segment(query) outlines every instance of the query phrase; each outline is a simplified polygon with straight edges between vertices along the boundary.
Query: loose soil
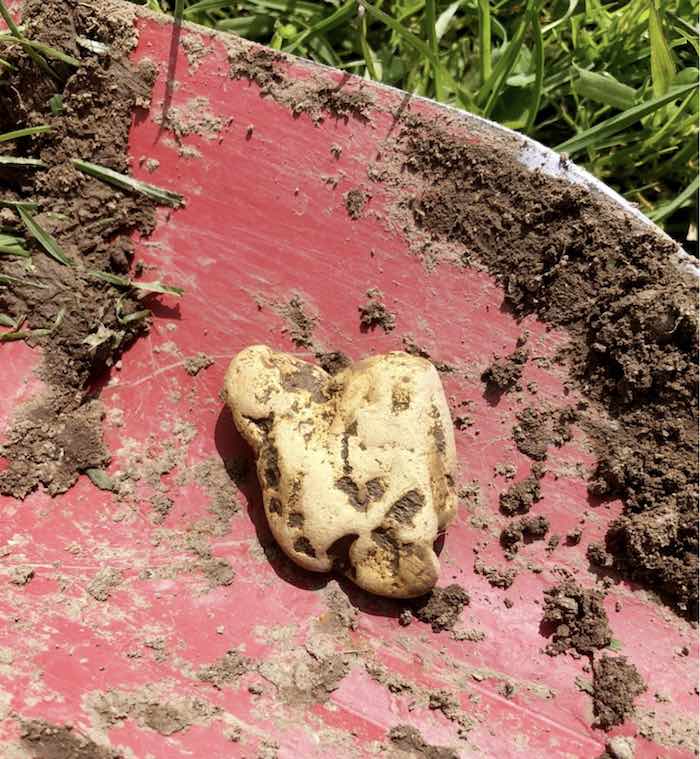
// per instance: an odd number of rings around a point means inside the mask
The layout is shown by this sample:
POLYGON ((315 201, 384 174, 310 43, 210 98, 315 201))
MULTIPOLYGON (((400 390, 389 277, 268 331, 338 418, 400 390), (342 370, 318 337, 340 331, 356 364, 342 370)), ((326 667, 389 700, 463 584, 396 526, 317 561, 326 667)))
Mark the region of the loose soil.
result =
POLYGON ((423 759, 458 759, 459 754, 455 749, 428 744, 417 729, 408 725, 397 725, 389 731, 388 737, 393 747, 397 748, 411 757, 419 756, 423 759))
POLYGON ((520 379, 525 365, 529 357, 529 351, 524 346, 528 337, 524 335, 519 339, 515 351, 507 356, 500 358, 495 358, 491 365, 482 373, 482 380, 487 384, 487 391, 498 394, 517 388, 520 379))
MULTIPOLYGON (((125 346, 147 330, 147 318, 134 316, 145 307, 132 290, 121 290, 89 276, 90 269, 127 277, 134 266, 131 233, 149 234, 154 224, 153 206, 146 198, 128 195, 76 170, 70 160, 80 157, 120 172, 128 172, 127 137, 134 109, 148 106, 153 75, 150 66, 134 67, 127 57, 136 40, 129 12, 97 15, 87 5, 29 0, 24 4, 23 21, 27 37, 56 47, 81 60, 77 69, 53 62, 60 83, 41 72, 19 46, 5 48, 3 55, 16 69, 3 76, 7 86, 0 89, 0 132, 48 123, 52 131, 0 144, 0 154, 39 158, 47 164, 46 170, 4 168, 0 173, 4 199, 36 203, 35 218, 55 238, 75 265, 66 267, 48 256, 35 240, 30 242, 33 268, 28 270, 23 259, 0 257, 0 274, 22 280, 0 286, 0 312, 16 320, 26 317, 22 330, 48 330, 48 334, 34 333, 28 342, 44 348, 40 375, 47 385, 43 395, 20 410, 0 452, 9 465, 0 475, 0 494, 22 498, 42 483, 50 494, 64 493, 84 470, 101 467, 109 460, 101 439, 101 406, 89 397, 89 383, 115 362, 125 346), (110 55, 100 57, 75 43, 78 34, 110 46, 110 55), (58 94, 62 99, 62 112, 54 115, 48 102, 58 94)), ((5 207, 1 223, 23 233, 19 215, 5 207)))
POLYGON ((368 299, 366 303, 358 307, 360 314, 360 327, 363 332, 373 330, 377 327, 381 327, 386 334, 395 328, 396 322, 396 316, 388 310, 383 302, 383 294, 377 288, 373 288, 367 291, 367 295, 368 299))
POLYGON ((680 610, 696 617, 698 602, 698 558, 697 281, 678 266, 676 245, 657 234, 655 230, 621 213, 609 201, 588 189, 528 169, 519 161, 519 142, 503 137, 503 145, 460 138, 447 118, 445 125, 407 115, 384 160, 369 168, 371 177, 396 190, 395 213, 409 237, 422 235, 434 259, 442 253, 453 260, 455 247, 461 246, 463 265, 485 267, 503 287, 507 307, 518 317, 533 314, 549 325, 569 330, 570 342, 564 352, 574 381, 589 401, 563 419, 542 418, 542 410, 524 411, 514 437, 519 448, 539 461, 545 457, 547 445, 566 440, 575 415, 592 437, 599 464, 590 488, 597 496, 623 499, 624 513, 608 532, 608 545, 620 572, 665 596, 680 610))
POLYGON ((123 759, 124 754, 120 751, 98 745, 92 740, 74 729, 63 726, 58 726, 39 720, 22 721, 20 738, 22 744, 31 759, 123 759))
POLYGON ((529 512, 532 505, 541 499, 540 481, 544 475, 544 471, 541 465, 535 464, 532 468, 531 473, 527 478, 510 486, 507 490, 501 493, 499 497, 499 503, 501 512, 507 516, 512 516, 529 512))
POLYGON ((443 588, 436 588, 428 594, 416 600, 413 604, 411 609, 414 615, 423 622, 431 625, 434 632, 452 629, 459 618, 464 607, 469 604, 470 598, 466 591, 459 585, 453 584, 443 588))
POLYGON ((552 588, 544 591, 545 599, 543 621, 543 625, 551 631, 552 639, 546 649, 547 654, 554 655, 573 650, 582 655, 591 655, 596 651, 609 645, 612 639, 606 612, 602 604, 602 594, 595 590, 585 590, 572 579, 567 579, 552 588))
POLYGON ((632 712, 634 708, 634 699, 646 690, 646 686, 633 664, 627 661, 626 656, 612 657, 605 655, 593 666, 593 710, 596 717, 596 724, 606 730, 612 727, 623 723, 632 712))

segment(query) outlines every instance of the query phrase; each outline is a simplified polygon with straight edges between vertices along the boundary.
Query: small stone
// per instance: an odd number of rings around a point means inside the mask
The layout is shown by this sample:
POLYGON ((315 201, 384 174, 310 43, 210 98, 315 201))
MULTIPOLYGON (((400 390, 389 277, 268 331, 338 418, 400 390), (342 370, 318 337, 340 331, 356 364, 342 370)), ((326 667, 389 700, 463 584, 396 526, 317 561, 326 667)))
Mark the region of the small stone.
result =
POLYGON ((222 625, 220 625, 216 627, 216 633, 219 635, 223 635, 225 630, 224 626, 222 625))
POLYGON ((635 742, 633 738, 620 736, 616 736, 616 737, 609 739, 606 745, 607 752, 615 759, 634 759, 635 755, 635 742))
POLYGON ((33 568, 26 566, 17 566, 12 569, 10 576, 10 582, 15 585, 20 586, 27 585, 33 578, 35 574, 33 568))

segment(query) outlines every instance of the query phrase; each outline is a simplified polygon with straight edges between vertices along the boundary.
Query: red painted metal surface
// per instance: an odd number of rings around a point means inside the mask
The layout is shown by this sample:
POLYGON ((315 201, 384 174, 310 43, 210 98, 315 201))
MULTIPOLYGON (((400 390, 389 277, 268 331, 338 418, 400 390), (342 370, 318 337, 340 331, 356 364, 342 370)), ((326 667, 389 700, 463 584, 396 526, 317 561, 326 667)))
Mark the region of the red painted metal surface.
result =
MULTIPOLYGON (((536 356, 551 357, 566 338, 530 318, 518 324, 502 306, 504 295, 485 273, 442 265, 429 274, 402 239, 371 215, 353 222, 344 210, 343 192, 367 184, 366 166, 393 125, 385 112, 375 112, 370 125, 326 119, 319 127, 261 95, 255 84, 229 79, 226 52, 218 37, 204 36, 208 54, 191 66, 180 48, 175 68, 172 107, 181 108, 201 96, 222 127, 209 135, 175 136, 159 128, 172 26, 142 17, 134 58, 156 61, 159 71, 150 114, 134 121, 130 144, 134 175, 186 195, 186 209, 160 212, 156 234, 138 245, 140 256, 161 276, 187 289, 181 301, 160 300, 150 335, 132 347, 101 389, 112 475, 127 467, 136 452, 153 461, 169 447, 175 451, 176 466, 155 480, 139 482, 133 501, 120 502, 82 477, 72 491, 54 499, 39 491, 20 503, 0 498, 0 718, 0 757, 17 745, 18 716, 69 724, 136 757, 253 757, 276 741, 280 757, 372 756, 392 725, 416 725, 429 743, 456 746, 464 757, 596 757, 603 749, 607 735, 592 728, 590 697, 575 687, 575 678, 590 679, 583 659, 546 656, 541 626, 543 591, 559 580, 558 568, 568 568, 587 587, 597 582, 584 556, 588 543, 601 538, 621 504, 590 502, 584 478, 593 460, 581 436, 550 454, 542 501, 532 509, 551 518, 552 532, 564 535, 587 513, 583 542, 546 553, 543 541, 522 547, 515 564, 522 569, 508 592, 495 589, 473 571, 475 545, 486 563, 506 566, 497 541, 499 493, 509 484, 493 467, 513 463, 519 479, 528 473, 530 461, 517 451, 509 435, 522 399, 508 394, 493 406, 484 396, 480 375, 494 355, 510 351, 525 328, 536 356), (273 660, 312 640, 327 609, 321 591, 330 578, 304 573, 280 558, 269 562, 257 545, 265 529, 259 493, 252 487, 236 495, 240 508, 223 534, 207 537, 212 554, 228 559, 237 574, 230 585, 211 588, 198 572, 169 573, 160 570, 193 557, 179 542, 209 511, 213 495, 187 474, 203 462, 217 462, 246 452, 218 396, 229 357, 255 341, 294 351, 284 319, 276 308, 297 293, 318 317, 315 340, 354 357, 401 348, 405 334, 459 371, 442 377, 455 414, 466 409, 475 424, 456 433, 463 484, 477 481, 481 495, 477 508, 463 504, 443 546, 441 585, 457 580, 472 596, 456 629, 483 631, 482 641, 460 640, 417 623, 401 628, 394 607, 363 597, 341 583, 360 608, 358 629, 347 633, 342 650, 363 651, 418 686, 453 690, 475 725, 463 740, 445 715, 371 680, 359 657, 326 704, 291 705, 255 672, 219 689, 192 674, 234 648, 257 660, 273 660), (219 712, 164 737, 132 715, 106 728, 92 706, 96 694, 112 690, 128 693, 154 692, 162 703, 197 698, 219 712), (357 308, 370 287, 379 287, 398 322, 393 333, 360 333, 357 308), (104 566, 120 570, 123 579, 105 602, 94 599, 86 588, 104 566), (149 500, 161 483, 175 503, 162 525, 154 524, 149 500), (202 350, 216 362, 193 378, 185 372, 184 359, 202 350), (30 566, 36 575, 25 587, 7 582, 15 566, 30 566), (232 743, 225 731, 238 724, 242 740, 232 743), (140 159, 157 159, 160 168, 149 174, 140 159), (336 189, 321 179, 343 171, 336 189), (502 694, 505 681, 517 686, 511 699, 502 694), (491 528, 480 530, 477 518, 487 515, 491 528), (343 148, 339 160, 330 153, 332 143, 343 148), (247 689, 261 683, 262 695, 247 689)), ((615 638, 650 686, 638 700, 638 717, 612 733, 637 735, 637 758, 692 756, 676 739, 695 732, 697 642, 690 626, 625 582, 612 586, 605 601, 615 638), (687 644, 690 657, 676 653, 687 644)), ((8 425, 13 407, 40 390, 31 370, 40 358, 21 343, 2 346, 0 430, 8 425)), ((530 361, 523 378, 538 383, 537 401, 570 404, 561 369, 530 361)), ((383 106, 399 105, 400 93, 376 88, 375 97, 383 106)), ((383 210, 381 188, 375 188, 369 209, 383 210)), ((300 64, 289 73, 306 77, 311 68, 300 64)), ((437 105, 415 105, 429 114, 437 105)))

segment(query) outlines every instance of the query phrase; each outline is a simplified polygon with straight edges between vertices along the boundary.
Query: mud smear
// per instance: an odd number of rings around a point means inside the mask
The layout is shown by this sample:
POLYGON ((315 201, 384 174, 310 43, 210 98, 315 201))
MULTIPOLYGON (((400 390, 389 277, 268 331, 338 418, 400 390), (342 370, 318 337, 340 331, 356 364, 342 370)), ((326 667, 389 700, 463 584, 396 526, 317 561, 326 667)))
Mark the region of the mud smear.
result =
POLYGON ((428 744, 417 729, 409 725, 397 725, 390 730, 388 736, 390 742, 392 746, 400 750, 410 757, 420 757, 423 759, 459 759, 459 753, 455 749, 428 744))
POLYGON ((75 730, 68 727, 53 725, 42 720, 28 720, 22 722, 20 737, 22 745, 26 750, 30 759, 123 759, 125 755, 120 751, 99 745, 86 736, 75 730))
MULTIPOLYGON (((47 165, 42 171, 4 167, 0 173, 4 199, 38 204, 31 214, 58 242, 74 265, 63 265, 52 258, 33 240, 27 243, 32 253, 32 268, 26 268, 26 258, 0 257, 0 274, 16 279, 0 286, 0 312, 16 322, 24 318, 22 329, 31 332, 30 344, 44 349, 40 375, 47 385, 44 394, 19 411, 0 453, 9 464, 0 475, 0 494, 22 498, 42 483, 51 495, 67 491, 85 469, 102 467, 108 459, 100 436, 100 406, 89 398, 88 383, 114 362, 128 344, 147 330, 146 308, 131 290, 120 290, 89 275, 90 270, 129 277, 133 268, 132 233, 148 234, 154 228, 154 208, 146 198, 127 195, 77 171, 70 159, 82 158, 120 172, 128 172, 128 134, 134 109, 148 105, 154 73, 150 66, 134 67, 127 58, 135 42, 132 12, 105 13, 85 5, 30 0, 24 4, 23 20, 26 36, 58 48, 81 61, 76 69, 52 61, 59 82, 42 73, 18 45, 8 48, 6 56, 15 68, 5 74, 6 87, 0 88, 0 132, 45 124, 52 128, 49 132, 0 144, 0 154, 39 158, 47 165), (110 46, 109 55, 96 55, 75 42, 78 35, 110 46), (53 114, 49 100, 62 97, 62 112, 53 114)), ((14 209, 2 210, 2 224, 23 237, 23 224, 14 209)))

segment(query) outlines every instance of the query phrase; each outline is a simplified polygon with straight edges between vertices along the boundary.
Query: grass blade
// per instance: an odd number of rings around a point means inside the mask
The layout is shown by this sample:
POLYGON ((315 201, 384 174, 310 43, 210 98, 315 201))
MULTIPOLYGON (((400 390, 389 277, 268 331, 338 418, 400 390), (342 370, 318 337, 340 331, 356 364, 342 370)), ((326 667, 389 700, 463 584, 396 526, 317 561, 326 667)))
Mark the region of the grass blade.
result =
POLYGON ((667 104, 686 95, 697 87, 696 83, 675 89, 663 96, 655 98, 633 107, 604 121, 599 123, 559 145, 554 149, 559 152, 566 152, 571 155, 591 147, 621 131, 667 104))
POLYGON ((535 80, 533 86, 532 101, 524 131, 529 132, 532 130, 536 117, 539 112, 543 88, 544 74, 544 45, 542 32, 537 7, 530 12, 532 29, 534 38, 534 54, 535 80))
POLYGON ((64 252, 56 240, 36 222, 27 210, 20 207, 18 212, 22 220, 30 235, 36 239, 49 255, 60 263, 67 266, 72 266, 73 262, 64 252))
POLYGON ((437 19, 435 26, 437 39, 440 41, 446 33, 452 20, 462 4, 462 0, 455 0, 455 2, 451 3, 440 15, 437 19))
POLYGON ((184 289, 164 284, 158 281, 150 282, 140 282, 106 272, 92 270, 88 272, 92 277, 108 283, 116 287, 131 288, 140 289, 149 292, 153 292, 167 294, 171 294, 179 296, 183 294, 184 289))
POLYGON ((27 136, 43 133, 51 130, 52 126, 44 125, 34 127, 30 127, 0 134, 0 142, 12 140, 27 136))
POLYGON ((381 78, 377 71, 375 63, 375 57, 367 41, 367 20, 366 15, 363 15, 360 22, 359 33, 359 41, 368 75, 373 81, 380 81, 381 78))
POLYGON ((39 206, 37 203, 26 201, 18 201, 7 199, 0 198, 0 207, 6 207, 16 209, 21 208, 30 209, 35 209, 39 206))
POLYGON ((22 36, 18 37, 12 34, 0 34, 0 42, 10 40, 14 41, 25 49, 30 56, 37 56, 38 59, 43 61, 48 73, 55 79, 58 75, 49 67, 47 62, 37 53, 41 53, 48 58, 54 59, 78 68, 81 64, 79 60, 55 48, 33 40, 29 40, 22 36))
POLYGON ((292 52, 297 49, 300 44, 309 37, 315 34, 324 33, 340 26, 352 17, 355 13, 357 5, 355 0, 349 0, 344 5, 337 9, 327 17, 323 18, 302 32, 285 48, 285 52, 292 52))
POLYGON ((72 163, 81 171, 89 175, 125 190, 138 192, 161 204, 176 207, 184 206, 184 198, 180 194, 143 182, 132 177, 80 159, 73 159, 72 163))
POLYGON ((425 42, 409 31, 395 19, 364 0, 357 1, 375 18, 383 23, 395 32, 409 45, 430 61, 434 68, 441 67, 441 75, 446 83, 456 94, 462 106, 469 110, 473 110, 473 103, 469 94, 454 79, 448 70, 441 65, 439 60, 425 42))
POLYGON ((574 67, 578 77, 574 80, 574 87, 579 97, 586 98, 602 104, 611 106, 620 110, 624 110, 633 107, 637 99, 637 92, 634 88, 620 82, 610 75, 604 75, 596 72, 574 67))
POLYGON ((5 285, 17 284, 27 286, 31 286, 37 288, 45 289, 45 285, 40 285, 39 283, 24 279, 8 275, 0 274, 0 285, 4 284, 5 285))
POLYGON ((20 168, 26 167, 27 168, 46 168, 46 164, 42 161, 38 159, 18 157, 12 156, 0 155, 0 167, 5 166, 20 168))
POLYGON ((429 48, 431 50, 434 63, 433 68, 433 76, 435 88, 435 95, 438 101, 444 102, 445 98, 445 94, 442 80, 441 67, 439 64, 439 45, 437 37, 436 25, 437 21, 436 6, 435 0, 426 0, 424 21, 425 33, 429 48))
POLYGON ((649 0, 649 18, 648 27, 651 50, 651 72, 653 92, 656 97, 664 96, 671 87, 676 72, 670 49, 663 31, 660 14, 656 5, 656 0, 649 0))
POLYGON ((487 118, 492 111, 519 54, 530 19, 530 15, 532 8, 532 0, 528 0, 527 6, 521 17, 514 35, 503 54, 499 59, 491 75, 480 90, 477 99, 478 104, 483 104, 483 113, 487 118))
POLYGON ((479 36, 479 51, 480 81, 481 85, 488 81, 492 75, 492 54, 491 31, 491 17, 489 4, 489 0, 478 0, 479 36))
POLYGON ((689 185, 679 194, 672 200, 658 207, 648 215, 654 222, 659 222, 668 217, 689 200, 693 198, 697 198, 698 191, 700 188, 700 176, 696 176, 693 182, 689 185))

